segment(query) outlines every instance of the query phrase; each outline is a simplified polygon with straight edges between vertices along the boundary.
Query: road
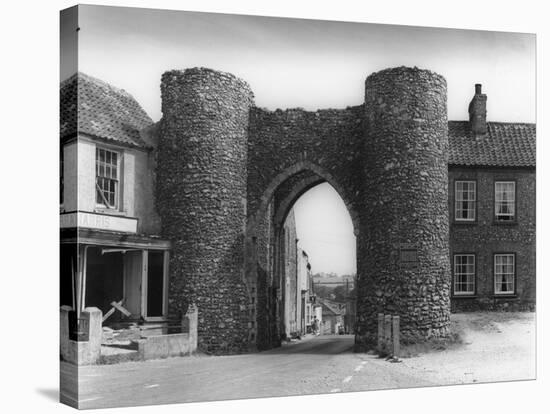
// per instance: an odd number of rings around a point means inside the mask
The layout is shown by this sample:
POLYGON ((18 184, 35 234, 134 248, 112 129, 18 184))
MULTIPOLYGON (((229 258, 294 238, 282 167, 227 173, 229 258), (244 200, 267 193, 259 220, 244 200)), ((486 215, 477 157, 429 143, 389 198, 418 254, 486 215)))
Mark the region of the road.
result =
POLYGON ((67 380, 62 386, 62 399, 74 401, 78 392, 70 383, 79 372, 79 408, 96 408, 220 400, 340 392, 433 385, 433 382, 421 379, 402 364, 393 364, 372 355, 353 353, 353 335, 327 335, 307 338, 301 341, 293 342, 273 350, 250 354, 230 356, 196 356, 141 362, 132 362, 115 365, 91 366, 76 368, 69 364, 62 363, 61 370, 67 380))

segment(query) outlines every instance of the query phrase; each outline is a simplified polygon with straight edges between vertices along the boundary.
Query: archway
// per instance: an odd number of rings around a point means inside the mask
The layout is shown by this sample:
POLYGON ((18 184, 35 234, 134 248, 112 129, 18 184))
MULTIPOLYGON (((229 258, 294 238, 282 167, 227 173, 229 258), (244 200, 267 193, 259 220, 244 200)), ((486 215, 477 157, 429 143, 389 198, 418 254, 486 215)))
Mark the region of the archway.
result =
POLYGON ((252 92, 246 83, 232 75, 202 68, 167 72, 162 77, 163 117, 159 127, 157 204, 162 223, 162 235, 173 242, 170 262, 169 315, 181 315, 190 303, 197 304, 200 314, 198 337, 201 349, 216 353, 238 353, 276 342, 279 323, 275 304, 280 300, 280 283, 276 260, 278 248, 274 220, 285 216, 285 211, 299 195, 319 182, 328 181, 342 197, 351 217, 357 239, 358 290, 356 344, 359 349, 368 349, 376 343, 376 314, 401 315, 401 338, 414 340, 447 335, 450 324, 449 282, 448 129, 446 102, 446 80, 438 74, 416 68, 401 67, 384 70, 369 76, 365 83, 365 101, 362 105, 340 109, 305 111, 300 108, 270 111, 255 106, 252 92), (258 326, 266 327, 260 339, 258 326))
MULTIPOLYGON (((332 175, 311 162, 303 161, 287 169, 275 177, 264 193, 259 211, 251 216, 248 226, 248 252, 247 257, 251 259, 247 268, 247 277, 251 295, 251 301, 255 306, 254 327, 251 331, 251 339, 260 350, 279 346, 282 340, 302 335, 312 330, 315 306, 322 307, 313 293, 312 275, 304 276, 303 266, 310 260, 307 251, 297 241, 300 237, 298 233, 294 213, 294 207, 299 199, 311 190, 324 184, 333 190, 331 196, 339 199, 344 215, 348 216, 355 249, 355 235, 359 233, 358 216, 342 194, 345 194, 332 175)), ((338 307, 338 320, 330 321, 326 333, 338 333, 339 328, 348 333, 353 333, 353 323, 350 318, 343 318, 348 308, 348 316, 355 307, 355 300, 331 304, 338 307)), ((357 263, 353 263, 353 268, 355 273, 357 263)), ((355 278, 351 286, 355 288, 355 278)))

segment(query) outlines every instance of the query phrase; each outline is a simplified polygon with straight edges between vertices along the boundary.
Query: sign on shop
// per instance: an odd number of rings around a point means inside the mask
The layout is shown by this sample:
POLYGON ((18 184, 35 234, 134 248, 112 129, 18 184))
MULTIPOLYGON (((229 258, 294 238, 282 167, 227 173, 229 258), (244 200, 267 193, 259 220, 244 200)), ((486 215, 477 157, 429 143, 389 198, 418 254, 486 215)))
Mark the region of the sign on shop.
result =
POLYGON ((133 218, 114 216, 103 214, 99 214, 84 212, 72 212, 68 213, 64 213, 60 215, 60 228, 74 228, 78 227, 102 230, 107 230, 120 232, 137 233, 137 219, 133 218))

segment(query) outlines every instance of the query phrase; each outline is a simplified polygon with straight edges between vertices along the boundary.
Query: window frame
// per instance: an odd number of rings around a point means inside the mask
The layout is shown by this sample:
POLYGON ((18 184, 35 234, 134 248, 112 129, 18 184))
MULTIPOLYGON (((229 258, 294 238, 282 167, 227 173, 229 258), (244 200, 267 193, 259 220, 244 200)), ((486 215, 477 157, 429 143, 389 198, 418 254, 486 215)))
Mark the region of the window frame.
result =
POLYGON ((477 223, 478 211, 477 213, 478 197, 478 188, 476 179, 463 178, 459 178, 454 180, 453 206, 453 211, 454 221, 457 223, 464 224, 473 223, 477 223), (474 216, 473 219, 465 219, 457 217, 457 184, 460 182, 468 182, 473 183, 474 187, 474 201, 473 199, 474 207, 473 212, 474 216))
POLYGON ((517 201, 517 181, 514 179, 500 179, 494 180, 493 197, 493 219, 494 223, 501 224, 513 224, 517 223, 518 210, 517 209, 518 204, 517 201), (498 218, 497 211, 497 183, 513 183, 514 191, 514 201, 513 203, 514 213, 511 220, 503 220, 498 218))
POLYGON ((517 295, 517 266, 516 253, 512 252, 493 252, 493 293, 495 297, 513 297, 517 295), (496 260, 497 256, 504 256, 504 255, 513 257, 513 271, 512 276, 513 290, 504 292, 497 292, 497 283, 496 276, 497 278, 496 265, 496 260))
POLYGON ((471 297, 476 296, 477 292, 477 257, 476 253, 472 252, 457 252, 453 254, 452 269, 452 297, 471 297), (456 256, 472 256, 474 260, 473 265, 473 292, 456 292, 456 256))
MULTIPOLYGON (((122 201, 122 179, 123 175, 122 168, 123 162, 122 164, 123 151, 109 147, 100 145, 96 145, 95 152, 94 168, 95 174, 94 200, 96 209, 104 211, 121 211, 122 201), (116 154, 117 156, 117 174, 114 200, 115 198, 115 206, 106 205, 105 203, 98 203, 97 199, 98 185, 98 165, 97 167, 98 159, 98 155, 101 150, 116 154)), ((101 178, 107 178, 106 176, 101 178)))

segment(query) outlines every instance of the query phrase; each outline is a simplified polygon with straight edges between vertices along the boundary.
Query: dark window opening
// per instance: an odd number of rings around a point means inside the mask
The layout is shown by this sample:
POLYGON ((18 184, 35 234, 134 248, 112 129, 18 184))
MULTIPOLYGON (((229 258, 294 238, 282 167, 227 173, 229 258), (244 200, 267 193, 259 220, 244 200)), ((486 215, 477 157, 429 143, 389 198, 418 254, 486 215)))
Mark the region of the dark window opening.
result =
MULTIPOLYGON (((123 286, 123 254, 120 252, 111 252, 102 254, 102 249, 98 247, 90 247, 87 251, 87 265, 86 280, 85 307, 96 307, 100 309, 104 315, 112 308, 111 302, 118 302, 122 300, 124 295, 123 286)), ((110 322, 120 317, 120 312, 116 312, 109 318, 110 322)))
POLYGON ((74 299, 76 297, 75 290, 75 283, 78 266, 77 245, 75 244, 61 244, 60 249, 60 306, 66 305, 75 308, 74 299))
POLYGON ((147 288, 147 317, 162 317, 164 313, 163 299, 164 293, 164 252, 149 251, 148 255, 147 288))

